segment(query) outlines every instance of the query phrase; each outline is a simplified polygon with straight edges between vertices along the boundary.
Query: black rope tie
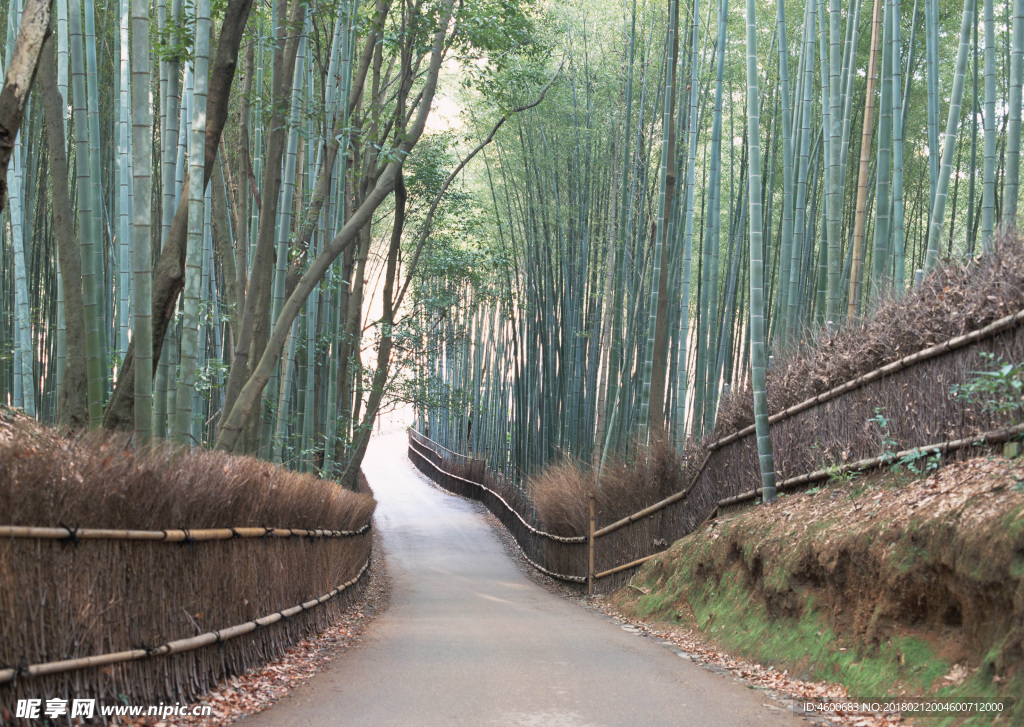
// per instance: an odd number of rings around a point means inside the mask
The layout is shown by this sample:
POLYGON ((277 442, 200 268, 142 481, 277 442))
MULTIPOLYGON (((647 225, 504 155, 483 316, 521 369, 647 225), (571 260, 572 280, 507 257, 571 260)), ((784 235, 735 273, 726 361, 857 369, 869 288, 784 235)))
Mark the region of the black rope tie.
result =
POLYGON ((80 529, 79 526, 70 527, 61 523, 60 527, 68 531, 68 535, 61 540, 63 546, 70 544, 77 548, 80 545, 81 541, 78 535, 80 529))
POLYGON ((30 674, 29 664, 26 657, 22 656, 15 668, 15 672, 14 676, 15 680, 22 677, 31 675, 30 674))
POLYGON ((266 539, 270 537, 273 533, 274 529, 269 527, 264 527, 264 531, 263 539, 266 539))
POLYGON ((232 534, 232 539, 240 538, 241 536, 235 527, 231 527, 230 530, 232 534))
POLYGON ((181 528, 184 534, 184 538, 180 544, 183 548, 187 546, 190 550, 195 550, 196 541, 187 528, 181 528))
POLYGON ((137 648, 146 651, 147 657, 151 657, 158 654, 160 650, 159 647, 153 647, 148 645, 144 642, 141 642, 137 648))

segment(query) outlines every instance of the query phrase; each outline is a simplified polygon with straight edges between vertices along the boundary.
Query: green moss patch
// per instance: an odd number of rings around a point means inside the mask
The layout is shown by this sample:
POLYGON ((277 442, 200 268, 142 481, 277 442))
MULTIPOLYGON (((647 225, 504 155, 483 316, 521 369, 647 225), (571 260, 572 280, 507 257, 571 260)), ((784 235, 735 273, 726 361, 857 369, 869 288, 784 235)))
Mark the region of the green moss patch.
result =
MULTIPOLYGON (((856 699, 879 699, 901 695, 991 699, 1024 695, 1024 493, 1012 486, 1022 475, 1021 461, 981 458, 945 467, 927 479, 859 478, 855 493, 849 483, 783 498, 776 504, 722 517, 675 543, 665 555, 646 564, 613 599, 627 615, 694 628, 719 649, 809 679, 842 683, 856 699)), ((1018 699, 1001 723, 1024 723, 1024 700, 1018 699)), ((990 716, 974 716, 962 722, 984 724, 990 716)))

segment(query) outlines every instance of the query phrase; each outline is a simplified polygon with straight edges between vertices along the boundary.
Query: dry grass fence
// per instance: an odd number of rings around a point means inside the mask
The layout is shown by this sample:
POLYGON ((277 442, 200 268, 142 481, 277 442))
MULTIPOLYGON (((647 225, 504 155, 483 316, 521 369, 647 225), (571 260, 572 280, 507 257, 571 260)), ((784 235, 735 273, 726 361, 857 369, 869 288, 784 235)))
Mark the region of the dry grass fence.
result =
POLYGON ((12 720, 18 698, 97 698, 103 704, 193 701, 222 678, 268 661, 302 637, 331 623, 357 592, 370 555, 369 525, 375 504, 370 496, 346 491, 331 483, 277 468, 257 460, 201 451, 164 448, 137 454, 124 439, 62 439, 9 410, 0 410, 0 723, 12 720))
MULTIPOLYGON (((1024 362, 1024 246, 1016 235, 1002 237, 994 253, 981 260, 940 268, 915 294, 883 304, 874 317, 802 352, 770 372, 768 388, 777 479, 791 489, 835 476, 904 459, 911 467, 924 468, 929 457, 966 458, 983 448, 1021 434, 1021 406, 998 410, 957 394, 955 388, 977 378, 979 371, 992 367, 982 354, 1007 362, 1024 362)), ((715 440, 689 443, 682 454, 657 441, 633 462, 614 462, 602 472, 597 488, 591 468, 572 462, 557 463, 528 483, 531 499, 519 505, 519 513, 538 513, 533 525, 557 535, 580 535, 587 532, 589 495, 596 492, 598 502, 594 569, 599 590, 612 590, 627 581, 634 567, 692 530, 723 506, 755 500, 760 479, 747 392, 724 402, 720 421, 736 429, 730 433, 719 428, 715 440), (633 503, 637 514, 623 518, 623 508, 633 503)), ((458 484, 440 483, 469 497, 494 476, 466 473, 454 453, 433 449, 434 466, 468 479, 458 484)), ((578 576, 587 561, 586 546, 580 545, 570 559, 578 576)), ((523 547, 532 560, 543 555, 541 547, 523 547)), ((411 435, 419 450, 427 446, 422 435, 411 435)))

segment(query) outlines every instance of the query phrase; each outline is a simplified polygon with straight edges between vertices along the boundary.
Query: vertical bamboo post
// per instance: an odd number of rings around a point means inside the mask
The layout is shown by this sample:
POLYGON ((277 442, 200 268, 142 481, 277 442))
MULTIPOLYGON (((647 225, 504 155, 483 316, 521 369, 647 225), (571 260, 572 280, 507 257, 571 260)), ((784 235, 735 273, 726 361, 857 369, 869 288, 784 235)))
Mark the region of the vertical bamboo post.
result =
POLYGON ((589 522, 588 545, 588 564, 587 587, 587 593, 588 597, 593 595, 594 589, 595 555, 595 498, 592 493, 589 498, 589 522))

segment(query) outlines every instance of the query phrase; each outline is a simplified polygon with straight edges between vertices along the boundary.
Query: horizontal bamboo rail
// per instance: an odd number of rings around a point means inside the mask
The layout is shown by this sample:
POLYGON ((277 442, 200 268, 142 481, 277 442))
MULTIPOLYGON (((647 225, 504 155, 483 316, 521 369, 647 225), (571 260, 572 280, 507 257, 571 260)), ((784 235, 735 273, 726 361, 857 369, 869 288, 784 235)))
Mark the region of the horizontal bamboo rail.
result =
POLYGON ((519 548, 521 556, 534 568, 544 574, 555 579, 569 582, 580 583, 587 583, 587 577, 583 576, 576 576, 557 573, 547 569, 533 561, 518 544, 513 537, 512 540, 519 548))
POLYGON ((595 539, 609 534, 627 525, 654 514, 667 507, 687 497, 690 492, 696 484, 710 458, 710 452, 708 452, 701 465, 691 478, 690 483, 682 490, 658 502, 609 525, 595 531, 593 535, 595 539))
POLYGON ((498 493, 482 484, 446 471, 426 457, 413 446, 413 451, 417 452, 424 460, 440 473, 458 480, 478 487, 489 492, 502 502, 508 510, 514 514, 524 526, 534 534, 543 537, 559 542, 568 543, 583 543, 587 541, 587 536, 560 536, 540 530, 531 525, 498 493))
POLYGON ((280 611, 241 624, 192 637, 168 642, 158 647, 134 649, 118 652, 37 664, 15 668, 0 668, 0 684, 11 682, 18 678, 39 676, 138 660, 150 657, 186 652, 235 638, 276 623, 329 601, 359 581, 369 567, 371 558, 367 558, 361 569, 353 578, 320 597, 280 611))
MULTIPOLYGON (((451 455, 473 461, 472 457, 455 452, 435 442, 419 432, 415 428, 410 428, 410 431, 417 437, 423 440, 425 440, 426 446, 443 450, 451 455)), ((440 454, 438 451, 434 453, 440 454)))
MULTIPOLYGON (((922 446, 861 460, 835 468, 822 469, 785 480, 777 485, 777 490, 790 489, 829 478, 834 475, 852 471, 862 471, 893 463, 910 456, 925 456, 953 451, 966 447, 988 444, 995 444, 1007 441, 1014 436, 1024 433, 1024 422, 1010 427, 991 431, 970 437, 922 446)), ((720 500, 718 504, 719 508, 741 503, 755 498, 761 494, 761 487, 736 496, 720 500)))
POLYGON ((0 538, 63 540, 76 543, 83 540, 152 541, 174 543, 184 543, 227 540, 238 538, 340 538, 361 536, 368 532, 371 526, 369 522, 356 530, 294 529, 289 528, 247 527, 204 529, 130 530, 78 528, 68 527, 0 526, 0 538))
POLYGON ((650 560, 663 555, 669 551, 665 550, 638 559, 630 562, 596 574, 592 577, 596 580, 615 574, 622 571, 642 565, 650 560))
MULTIPOLYGON (((927 348, 886 365, 790 407, 769 417, 769 424, 773 424, 793 416, 884 377, 914 366, 923 362, 985 339, 1024 323, 1024 310, 1017 313, 1000 319, 984 327, 963 335, 952 338, 943 343, 927 348)), ((755 425, 750 425, 710 444, 709 451, 714 451, 753 433, 755 429, 755 425)))

